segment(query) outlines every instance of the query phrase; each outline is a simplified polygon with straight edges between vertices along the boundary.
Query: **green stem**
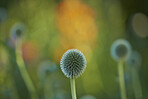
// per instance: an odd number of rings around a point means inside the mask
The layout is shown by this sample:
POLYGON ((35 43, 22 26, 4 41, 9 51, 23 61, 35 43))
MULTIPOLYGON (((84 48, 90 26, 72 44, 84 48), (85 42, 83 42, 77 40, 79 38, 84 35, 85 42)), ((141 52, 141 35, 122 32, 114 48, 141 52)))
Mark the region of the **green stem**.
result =
POLYGON ((17 44, 19 45, 16 45, 16 61, 21 74, 27 87, 29 92, 30 92, 31 96, 32 99, 38 99, 35 88, 29 75, 26 69, 23 58, 22 59, 22 54, 21 47, 22 49, 21 44, 17 44))
POLYGON ((120 61, 118 64, 119 80, 120 84, 121 95, 122 99, 126 99, 126 91, 125 87, 124 74, 123 61, 120 61))
POLYGON ((71 89, 72 99, 77 99, 76 96, 76 90, 75 83, 75 79, 74 78, 70 78, 71 85, 71 89))
POLYGON ((136 66, 132 66, 132 70, 131 68, 132 72, 131 70, 132 74, 132 83, 135 97, 135 99, 142 99, 143 98, 142 95, 142 90, 141 85, 139 80, 138 73, 135 67, 136 66))

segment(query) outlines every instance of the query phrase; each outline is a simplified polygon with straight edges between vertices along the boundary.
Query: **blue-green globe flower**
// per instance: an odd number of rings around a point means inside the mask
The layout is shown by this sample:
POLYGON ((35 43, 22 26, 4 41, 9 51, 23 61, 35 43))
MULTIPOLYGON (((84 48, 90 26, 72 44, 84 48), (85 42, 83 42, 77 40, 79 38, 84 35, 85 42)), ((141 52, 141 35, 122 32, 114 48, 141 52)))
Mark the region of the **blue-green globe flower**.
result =
POLYGON ((142 63, 142 58, 140 54, 141 53, 139 53, 136 51, 132 51, 132 52, 129 58, 128 59, 126 64, 128 65, 126 66, 134 66, 138 69, 139 69, 142 63))
POLYGON ((11 35, 10 33, 11 37, 11 39, 14 40, 23 39, 25 35, 26 29, 25 24, 21 23, 15 23, 12 27, 10 31, 11 35))
POLYGON ((65 76, 67 77, 76 78, 81 75, 84 71, 86 67, 86 61, 85 57, 82 52, 76 49, 71 49, 67 51, 67 53, 66 51, 62 57, 60 64, 61 69, 65 76))
POLYGON ((47 77, 51 74, 57 71, 58 68, 56 64, 55 63, 48 60, 44 61, 43 62, 39 64, 38 70, 38 74, 42 82, 43 81, 44 83, 44 79, 45 81, 47 77))
POLYGON ((122 60, 127 60, 131 53, 131 46, 127 40, 123 39, 119 39, 117 40, 112 44, 111 49, 111 55, 113 58, 114 59, 117 61, 122 60))

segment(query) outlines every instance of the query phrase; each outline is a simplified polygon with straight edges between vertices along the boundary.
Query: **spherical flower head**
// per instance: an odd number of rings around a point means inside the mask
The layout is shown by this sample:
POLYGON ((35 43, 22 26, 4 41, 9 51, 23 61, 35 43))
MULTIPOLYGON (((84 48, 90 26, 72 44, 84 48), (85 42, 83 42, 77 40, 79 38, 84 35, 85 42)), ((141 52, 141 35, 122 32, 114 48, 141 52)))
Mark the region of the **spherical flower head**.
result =
POLYGON ((17 23, 13 25, 10 32, 11 33, 10 36, 11 34, 11 39, 15 41, 16 40, 25 38, 24 37, 24 36, 26 29, 25 25, 22 23, 17 23))
POLYGON ((76 49, 71 49, 67 51, 67 53, 66 51, 62 57, 60 64, 61 69, 65 76, 67 77, 76 78, 80 76, 84 71, 84 70, 86 67, 86 61, 85 57, 82 52, 76 49))
POLYGON ((56 64, 48 60, 47 60, 43 61, 43 62, 39 64, 38 70, 38 74, 41 80, 44 81, 48 75, 52 74, 52 73, 56 72, 57 68, 58 69, 56 64))
POLYGON ((129 57, 131 53, 131 47, 128 41, 124 39, 121 39, 117 40, 112 44, 111 49, 111 55, 113 58, 114 59, 117 61, 122 60, 127 60, 128 56, 129 57))
POLYGON ((126 66, 135 66, 138 70, 141 65, 142 63, 142 58, 140 54, 141 53, 139 53, 136 51, 132 51, 132 52, 129 58, 128 59, 126 64, 128 65, 126 66))

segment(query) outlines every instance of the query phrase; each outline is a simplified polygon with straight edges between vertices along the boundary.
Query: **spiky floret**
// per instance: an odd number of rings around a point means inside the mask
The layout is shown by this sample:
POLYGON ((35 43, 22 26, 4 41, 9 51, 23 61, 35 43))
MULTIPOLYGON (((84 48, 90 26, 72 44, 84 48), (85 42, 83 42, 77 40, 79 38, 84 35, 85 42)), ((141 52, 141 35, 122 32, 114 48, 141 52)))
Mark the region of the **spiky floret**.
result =
POLYGON ((86 61, 85 57, 82 52, 76 49, 71 49, 69 50, 63 54, 60 64, 61 69, 65 76, 67 77, 76 78, 80 76, 83 72, 86 67, 86 61))

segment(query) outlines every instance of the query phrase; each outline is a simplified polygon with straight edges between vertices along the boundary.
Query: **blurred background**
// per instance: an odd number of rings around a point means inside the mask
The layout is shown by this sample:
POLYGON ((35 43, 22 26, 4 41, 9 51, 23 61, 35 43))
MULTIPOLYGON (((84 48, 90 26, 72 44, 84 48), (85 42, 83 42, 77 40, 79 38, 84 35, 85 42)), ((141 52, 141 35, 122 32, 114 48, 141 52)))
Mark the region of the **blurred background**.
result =
MULTIPOLYGON (((64 76, 60 68, 60 59, 64 52, 71 48, 77 49, 83 52, 87 60, 87 67, 85 71, 76 81, 77 99, 121 99, 120 88, 119 83, 117 62, 112 57, 110 53, 110 49, 113 42, 118 39, 126 39, 131 44, 132 50, 136 50, 141 56, 142 61, 137 71, 142 92, 142 98, 138 99, 148 99, 148 66, 148 4, 148 0, 0 0, 0 99, 31 99, 32 96, 26 84, 27 81, 31 81, 34 87, 37 98, 33 99, 71 99, 70 80, 64 76), (18 49, 18 44, 21 49, 18 49), (19 65, 23 67, 22 69, 19 65)), ((128 70, 128 65, 125 65, 125 78, 127 99, 135 99, 134 89, 131 82, 131 77, 128 70)))

